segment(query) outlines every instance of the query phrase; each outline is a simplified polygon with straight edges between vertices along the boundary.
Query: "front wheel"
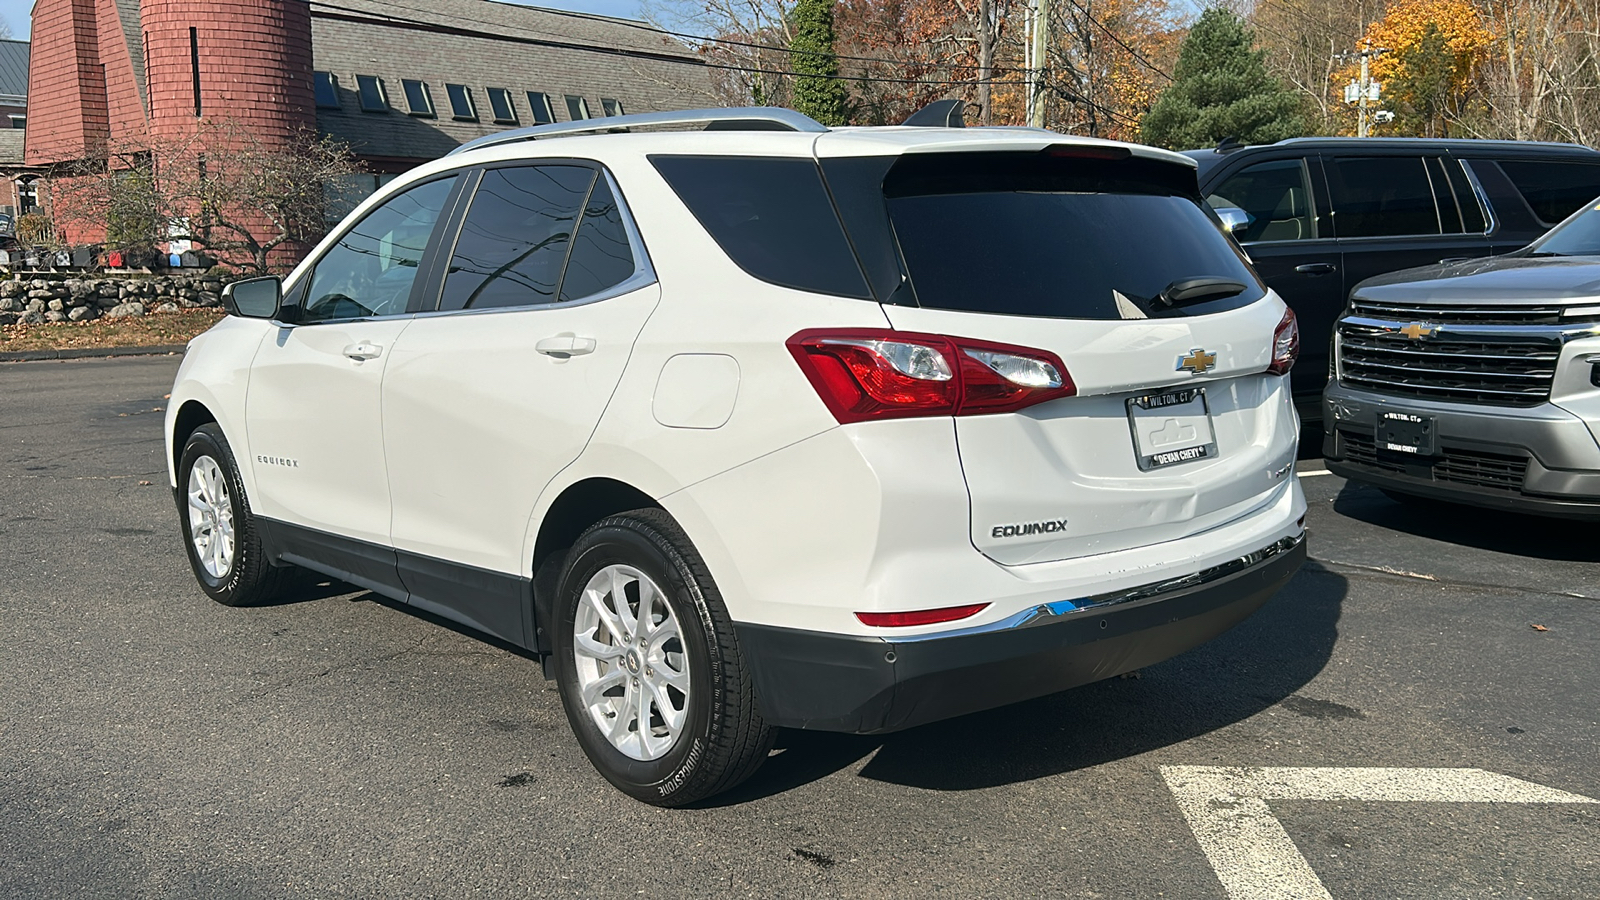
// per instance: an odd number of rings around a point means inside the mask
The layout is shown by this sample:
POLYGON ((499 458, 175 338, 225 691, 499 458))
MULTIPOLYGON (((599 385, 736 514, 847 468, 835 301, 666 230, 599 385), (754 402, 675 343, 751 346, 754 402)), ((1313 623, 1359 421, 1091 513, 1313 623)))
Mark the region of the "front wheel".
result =
POLYGON ((245 606, 268 602, 282 593, 290 583, 290 569, 273 566, 266 560, 232 451, 217 424, 209 423, 198 427, 185 442, 178 469, 178 506, 180 525, 191 567, 201 588, 217 602, 231 606, 245 606))
POLYGON ((769 752, 774 736, 757 711, 751 677, 743 663, 728 613, 703 561, 675 521, 660 509, 643 509, 608 518, 587 529, 569 553, 557 593, 554 647, 557 679, 569 723, 592 764, 615 786, 637 799, 660 806, 681 806, 729 789, 752 774, 769 752))

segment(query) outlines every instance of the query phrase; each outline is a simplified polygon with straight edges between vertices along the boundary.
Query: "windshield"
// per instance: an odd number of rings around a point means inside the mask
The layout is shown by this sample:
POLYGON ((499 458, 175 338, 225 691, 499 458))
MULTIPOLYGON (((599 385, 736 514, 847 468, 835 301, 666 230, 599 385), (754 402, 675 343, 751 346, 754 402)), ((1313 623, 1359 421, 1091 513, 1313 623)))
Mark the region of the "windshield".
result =
POLYGON ((1136 160, 995 159, 1003 154, 987 154, 988 159, 904 160, 885 183, 890 218, 919 304, 925 307, 1024 316, 1083 319, 1136 319, 1209 314, 1243 306, 1264 297, 1265 289, 1238 250, 1175 176, 1162 171, 1179 167, 1136 160))
POLYGON ((1550 231, 1531 246, 1529 256, 1600 256, 1600 199, 1584 209, 1550 231))

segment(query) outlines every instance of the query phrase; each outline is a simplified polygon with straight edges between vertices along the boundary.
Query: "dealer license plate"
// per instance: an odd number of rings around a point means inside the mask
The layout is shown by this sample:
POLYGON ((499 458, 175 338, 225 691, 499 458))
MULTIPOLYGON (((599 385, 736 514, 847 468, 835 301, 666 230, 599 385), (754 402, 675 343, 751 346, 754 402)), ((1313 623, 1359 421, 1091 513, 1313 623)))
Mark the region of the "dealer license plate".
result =
POLYGON ((1377 423, 1377 442, 1380 447, 1389 451, 1419 456, 1430 456, 1435 454, 1436 436, 1433 417, 1397 412, 1384 412, 1379 415, 1377 423))
POLYGON ((1135 397, 1127 399, 1127 410, 1138 467, 1143 471, 1215 457, 1218 453, 1213 426, 1204 388, 1197 387, 1135 397))

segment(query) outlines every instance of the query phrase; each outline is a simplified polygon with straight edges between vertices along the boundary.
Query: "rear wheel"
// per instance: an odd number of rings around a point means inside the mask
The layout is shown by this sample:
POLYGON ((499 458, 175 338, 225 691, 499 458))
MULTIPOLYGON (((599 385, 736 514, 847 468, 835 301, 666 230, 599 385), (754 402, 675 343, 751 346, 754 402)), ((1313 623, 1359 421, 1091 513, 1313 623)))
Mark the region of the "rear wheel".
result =
POLYGON ((587 529, 570 551, 557 594, 554 652, 557 678, 569 722, 587 756, 603 776, 632 797, 660 806, 680 806, 729 789, 752 774, 770 751, 773 733, 757 711, 753 689, 726 610, 704 564, 676 522, 661 510, 643 509, 608 518, 587 529))
POLYGON ((212 422, 198 427, 185 442, 178 469, 179 491, 178 501, 179 519, 189 561, 201 588, 217 602, 231 606, 245 606, 267 602, 279 596, 291 583, 293 569, 275 567, 266 560, 233 455, 219 427, 212 422))

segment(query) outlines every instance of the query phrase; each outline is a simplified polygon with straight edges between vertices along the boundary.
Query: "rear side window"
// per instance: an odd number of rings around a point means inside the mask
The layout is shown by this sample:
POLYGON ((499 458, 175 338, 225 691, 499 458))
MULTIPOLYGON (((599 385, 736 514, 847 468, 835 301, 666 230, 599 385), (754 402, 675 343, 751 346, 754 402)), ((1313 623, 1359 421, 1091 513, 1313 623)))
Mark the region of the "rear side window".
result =
POLYGON ((1044 158, 1037 154, 991 153, 903 157, 884 182, 889 214, 919 304, 924 307, 1021 316, 1102 320, 1208 314, 1242 306, 1264 297, 1265 290, 1235 247, 1200 205, 1193 173, 1177 165, 1134 158, 1120 161, 1044 158), (1244 289, 1234 294, 1172 308, 1156 299, 1171 285, 1194 278, 1235 281, 1244 289))
POLYGON ((1328 165, 1337 236, 1341 238, 1377 236, 1436 235, 1442 231, 1432 188, 1421 157, 1345 157, 1332 159, 1328 165))
POLYGON ((1587 163, 1522 160, 1501 160, 1498 165, 1523 196, 1538 218, 1547 226, 1556 224, 1590 201, 1600 196, 1600 165, 1587 163))
POLYGON ((802 158, 653 156, 652 163, 692 213, 732 261, 751 276, 773 284, 801 290, 864 299, 872 297, 813 160, 802 158))
POLYGON ((600 293, 621 283, 634 274, 636 265, 620 209, 606 178, 601 177, 596 182, 586 203, 561 284, 560 299, 564 301, 580 299, 600 293))
POLYGON ((538 305, 555 301, 574 228, 596 174, 594 170, 582 166, 548 165, 491 169, 486 171, 471 201, 445 278, 440 310, 538 305))

